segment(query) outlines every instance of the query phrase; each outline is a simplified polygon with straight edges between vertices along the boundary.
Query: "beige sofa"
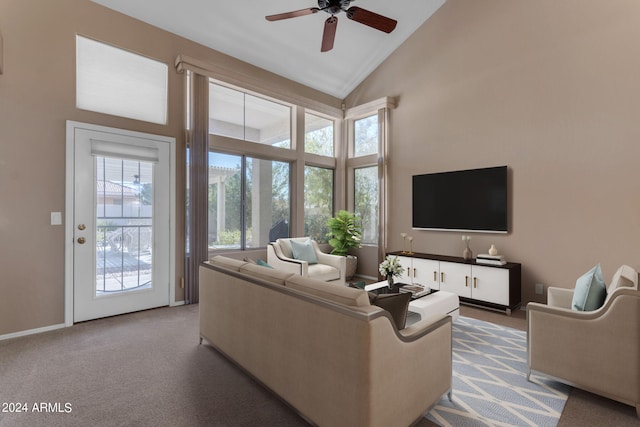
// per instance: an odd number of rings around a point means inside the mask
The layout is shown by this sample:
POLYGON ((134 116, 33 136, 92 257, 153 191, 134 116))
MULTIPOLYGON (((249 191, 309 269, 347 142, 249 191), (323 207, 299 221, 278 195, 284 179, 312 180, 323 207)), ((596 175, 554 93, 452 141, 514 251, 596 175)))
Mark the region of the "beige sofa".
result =
POLYGON ((287 402, 309 421, 320 426, 407 426, 421 417, 447 392, 451 398, 452 370, 452 325, 450 316, 435 315, 399 331, 395 327, 390 314, 379 307, 370 305, 367 292, 362 290, 319 281, 220 256, 200 265, 200 336, 287 402))
POLYGON ((548 288, 548 304, 531 303, 527 304, 529 374, 542 373, 582 389, 634 406, 640 418, 640 293, 638 289, 638 273, 632 267, 622 265, 613 277, 607 290, 607 296, 603 306, 593 311, 572 311, 573 289, 557 288, 548 288))

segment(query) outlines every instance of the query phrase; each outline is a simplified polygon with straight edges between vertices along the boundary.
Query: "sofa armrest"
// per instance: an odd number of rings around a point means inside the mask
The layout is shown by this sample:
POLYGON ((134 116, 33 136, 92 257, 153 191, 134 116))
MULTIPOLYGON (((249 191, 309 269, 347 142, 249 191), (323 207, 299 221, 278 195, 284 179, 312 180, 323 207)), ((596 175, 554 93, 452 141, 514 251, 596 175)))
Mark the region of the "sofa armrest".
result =
POLYGON ((436 314, 426 317, 415 323, 399 331, 399 334, 406 339, 410 341, 414 340, 429 332, 433 328, 437 326, 442 319, 451 316, 444 314, 436 314))
POLYGON ((554 287, 549 287, 547 291, 547 295, 548 299, 547 304, 550 306, 559 307, 569 309, 571 308, 573 298, 574 290, 570 289, 554 287))
POLYGON ((308 276, 308 262, 286 257, 277 244, 269 244, 267 247, 267 263, 276 269, 287 272, 298 274, 304 277, 308 276))

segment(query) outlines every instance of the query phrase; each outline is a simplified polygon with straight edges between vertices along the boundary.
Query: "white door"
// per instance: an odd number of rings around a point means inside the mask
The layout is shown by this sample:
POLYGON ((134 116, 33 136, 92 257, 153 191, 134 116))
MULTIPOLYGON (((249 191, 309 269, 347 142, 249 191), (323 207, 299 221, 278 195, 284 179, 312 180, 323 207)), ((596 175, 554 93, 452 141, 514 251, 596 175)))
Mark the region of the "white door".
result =
POLYGON ((67 226, 73 228, 68 234, 73 236, 72 250, 73 322, 82 321, 167 305, 170 303, 170 288, 172 191, 172 139, 118 130, 75 124, 67 127, 68 137, 68 159, 72 159, 73 179, 73 216, 67 219, 67 226))

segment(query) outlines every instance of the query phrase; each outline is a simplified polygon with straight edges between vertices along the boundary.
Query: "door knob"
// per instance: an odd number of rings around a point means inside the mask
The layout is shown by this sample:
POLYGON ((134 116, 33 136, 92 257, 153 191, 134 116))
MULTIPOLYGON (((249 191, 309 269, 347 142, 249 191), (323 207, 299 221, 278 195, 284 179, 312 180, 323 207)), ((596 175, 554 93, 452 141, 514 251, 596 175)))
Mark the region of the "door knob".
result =
POLYGON ((86 229, 86 228, 85 224, 79 224, 78 227, 78 229, 82 231, 86 229))
POLYGON ((86 241, 87 240, 83 237, 79 237, 77 240, 78 243, 80 244, 84 244, 86 241))

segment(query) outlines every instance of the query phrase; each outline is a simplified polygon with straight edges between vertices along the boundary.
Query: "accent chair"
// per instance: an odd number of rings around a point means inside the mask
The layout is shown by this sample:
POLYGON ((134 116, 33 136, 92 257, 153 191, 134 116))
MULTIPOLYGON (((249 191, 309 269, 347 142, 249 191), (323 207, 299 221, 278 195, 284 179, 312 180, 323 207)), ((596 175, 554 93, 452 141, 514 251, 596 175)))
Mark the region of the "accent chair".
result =
POLYGON ((548 287, 548 304, 531 303, 527 304, 528 334, 528 380, 533 373, 540 373, 581 389, 633 406, 640 418, 640 292, 638 288, 638 273, 631 267, 623 265, 617 271, 608 287, 603 306, 591 311, 577 311, 572 308, 574 289, 548 287))
POLYGON ((267 263, 271 266, 276 269, 327 282, 330 282, 346 286, 346 257, 325 253, 320 250, 317 242, 307 237, 300 238, 282 238, 270 243, 267 247, 267 263))

